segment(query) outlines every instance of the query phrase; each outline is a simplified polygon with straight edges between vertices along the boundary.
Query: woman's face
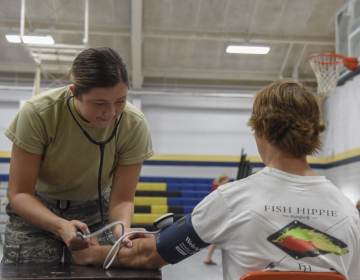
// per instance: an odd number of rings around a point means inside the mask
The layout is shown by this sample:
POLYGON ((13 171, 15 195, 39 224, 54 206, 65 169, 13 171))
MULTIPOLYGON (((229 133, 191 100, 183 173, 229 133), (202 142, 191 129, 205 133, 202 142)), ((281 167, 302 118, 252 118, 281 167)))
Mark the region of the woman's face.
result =
POLYGON ((89 122, 90 125, 97 128, 105 128, 114 124, 116 118, 120 115, 124 108, 126 104, 128 89, 127 85, 120 82, 113 87, 99 88, 93 88, 88 92, 75 99, 75 106, 78 112, 85 121, 89 122))

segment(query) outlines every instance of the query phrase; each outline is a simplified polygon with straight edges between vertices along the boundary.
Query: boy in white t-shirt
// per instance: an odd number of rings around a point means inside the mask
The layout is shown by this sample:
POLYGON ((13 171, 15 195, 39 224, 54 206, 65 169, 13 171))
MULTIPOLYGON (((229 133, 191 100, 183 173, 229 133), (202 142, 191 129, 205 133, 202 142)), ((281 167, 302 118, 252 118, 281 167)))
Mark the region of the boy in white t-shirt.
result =
MULTIPOLYGON (((197 205, 192 213, 163 230, 155 236, 133 240, 133 248, 124 248, 118 254, 114 265, 141 268, 157 268, 170 263, 174 264, 191 255, 210 244, 216 244, 222 251, 224 279, 238 279, 247 272, 267 269, 310 272, 323 271, 337 271, 350 280, 360 279, 359 253, 360 249, 360 220, 354 205, 329 181, 325 177, 316 175, 307 162, 306 156, 315 153, 320 147, 320 133, 324 130, 317 101, 311 93, 299 83, 290 81, 278 81, 261 90, 256 96, 249 124, 253 130, 260 155, 266 167, 250 177, 221 186, 197 205)), ((93 246, 86 250, 73 252, 74 261, 79 264, 101 264, 111 247, 93 246)))

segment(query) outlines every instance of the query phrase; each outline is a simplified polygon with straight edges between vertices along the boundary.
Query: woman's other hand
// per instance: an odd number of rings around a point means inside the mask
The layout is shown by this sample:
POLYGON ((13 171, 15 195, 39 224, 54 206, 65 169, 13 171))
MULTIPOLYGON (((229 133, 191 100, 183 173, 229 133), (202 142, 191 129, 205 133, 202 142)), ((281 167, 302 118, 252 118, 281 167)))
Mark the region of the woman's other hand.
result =
POLYGON ((64 220, 64 221, 61 225, 58 233, 61 238, 69 249, 72 250, 78 250, 87 248, 91 242, 89 238, 85 238, 81 235, 84 234, 88 234, 89 230, 86 224, 80 221, 76 220, 72 220, 70 221, 64 220))

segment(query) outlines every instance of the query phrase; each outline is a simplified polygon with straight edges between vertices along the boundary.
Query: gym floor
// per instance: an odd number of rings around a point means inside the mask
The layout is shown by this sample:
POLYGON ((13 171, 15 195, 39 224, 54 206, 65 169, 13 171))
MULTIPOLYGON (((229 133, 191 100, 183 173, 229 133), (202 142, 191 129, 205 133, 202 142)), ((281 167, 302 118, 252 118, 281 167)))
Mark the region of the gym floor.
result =
POLYGON ((213 261, 217 263, 217 265, 207 265, 203 264, 203 260, 207 254, 207 250, 203 249, 202 251, 183 261, 175 265, 171 265, 165 266, 162 270, 162 275, 164 280, 182 280, 186 279, 209 280, 218 280, 223 279, 222 274, 221 251, 218 249, 215 250, 213 257, 213 261))

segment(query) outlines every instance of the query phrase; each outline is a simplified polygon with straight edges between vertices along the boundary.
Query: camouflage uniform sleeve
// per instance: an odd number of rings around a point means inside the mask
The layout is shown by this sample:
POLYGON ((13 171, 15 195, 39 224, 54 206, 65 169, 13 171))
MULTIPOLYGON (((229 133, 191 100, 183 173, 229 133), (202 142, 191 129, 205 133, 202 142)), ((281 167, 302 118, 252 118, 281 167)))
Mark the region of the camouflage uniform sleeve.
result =
POLYGON ((15 144, 19 147, 31 153, 38 154, 42 154, 46 143, 46 133, 44 124, 39 115, 35 110, 33 106, 30 102, 26 102, 5 132, 5 135, 15 144))

